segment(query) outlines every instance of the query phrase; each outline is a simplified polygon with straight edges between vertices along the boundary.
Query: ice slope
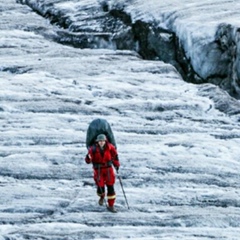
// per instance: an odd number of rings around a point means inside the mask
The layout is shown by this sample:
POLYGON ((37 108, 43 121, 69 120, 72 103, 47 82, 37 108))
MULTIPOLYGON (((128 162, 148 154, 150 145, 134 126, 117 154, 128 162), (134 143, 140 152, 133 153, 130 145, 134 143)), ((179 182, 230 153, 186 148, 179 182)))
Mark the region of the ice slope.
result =
POLYGON ((17 4, 12 0, 7 3, 1 0, 0 47, 0 172, 0 239, 165 239, 238 239, 240 233, 239 224, 239 172, 240 168, 239 157, 240 128, 237 115, 228 115, 216 109, 214 101, 209 97, 220 89, 208 84, 202 86, 185 83, 172 66, 156 61, 144 61, 133 52, 127 51, 76 49, 58 44, 48 40, 38 33, 42 28, 52 32, 52 25, 25 6, 17 4), (105 208, 97 205, 97 198, 90 165, 85 164, 84 159, 86 153, 85 140, 88 124, 96 117, 106 118, 112 126, 118 146, 119 155, 121 163, 120 173, 130 207, 128 211, 118 180, 116 184, 118 214, 108 213, 105 208))

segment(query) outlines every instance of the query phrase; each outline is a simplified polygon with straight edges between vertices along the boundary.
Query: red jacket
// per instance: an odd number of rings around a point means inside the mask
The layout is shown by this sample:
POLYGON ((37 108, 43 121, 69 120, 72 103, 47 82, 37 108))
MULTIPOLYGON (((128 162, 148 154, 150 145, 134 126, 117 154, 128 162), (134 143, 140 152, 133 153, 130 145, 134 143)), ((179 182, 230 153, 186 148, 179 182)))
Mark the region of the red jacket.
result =
POLYGON ((120 165, 116 148, 110 143, 106 141, 106 142, 103 149, 101 150, 99 145, 97 143, 90 147, 87 155, 85 159, 86 163, 90 163, 92 162, 94 167, 99 167, 97 166, 104 167, 108 167, 112 165, 113 163, 114 167, 119 167, 120 165))

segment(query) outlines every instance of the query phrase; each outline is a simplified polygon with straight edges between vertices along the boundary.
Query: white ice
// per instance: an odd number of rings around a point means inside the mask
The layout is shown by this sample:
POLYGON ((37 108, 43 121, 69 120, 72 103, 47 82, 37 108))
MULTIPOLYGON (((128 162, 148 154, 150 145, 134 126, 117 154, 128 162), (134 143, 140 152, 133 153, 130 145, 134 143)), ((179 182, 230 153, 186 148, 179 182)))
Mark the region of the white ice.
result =
MULTIPOLYGON (((44 19, 33 12, 27 6, 18 4, 13 0, 0 0, 0 141, 0 239, 54 239, 58 240, 65 239, 172 239, 225 239, 238 240, 240 235, 239 182, 240 162, 239 158, 240 128, 237 116, 229 116, 215 108, 215 102, 209 96, 220 89, 209 84, 203 86, 186 83, 172 66, 158 61, 144 61, 135 53, 130 51, 94 50, 88 49, 82 50, 64 46, 48 40, 38 34, 39 30, 54 31, 53 27, 44 19), (85 141, 88 124, 97 117, 106 118, 111 125, 117 142, 121 165, 120 174, 130 208, 129 211, 118 179, 115 188, 117 194, 116 207, 119 211, 116 215, 97 205, 98 199, 90 165, 85 164, 84 159, 86 152, 85 141), (212 89, 209 93, 203 89, 212 89)), ((141 14, 145 18, 156 17, 160 8, 176 8, 176 20, 172 27, 177 28, 177 21, 183 21, 183 7, 178 1, 163 1, 157 5, 157 1, 136 1, 128 6, 132 14, 141 14)), ((216 1, 201 1, 203 11, 194 10, 200 3, 185 1, 190 10, 185 10, 189 14, 207 19, 210 13, 206 14, 204 10, 216 1)), ((232 14, 236 21, 239 4, 235 1, 221 1, 232 14)), ((208 31, 198 31, 198 25, 193 21, 192 32, 207 38, 215 24, 210 24, 208 31)), ((191 53, 192 45, 185 39, 191 53)), ((218 13, 222 9, 219 3, 218 13)), ((185 31, 183 27, 177 31, 185 31)))

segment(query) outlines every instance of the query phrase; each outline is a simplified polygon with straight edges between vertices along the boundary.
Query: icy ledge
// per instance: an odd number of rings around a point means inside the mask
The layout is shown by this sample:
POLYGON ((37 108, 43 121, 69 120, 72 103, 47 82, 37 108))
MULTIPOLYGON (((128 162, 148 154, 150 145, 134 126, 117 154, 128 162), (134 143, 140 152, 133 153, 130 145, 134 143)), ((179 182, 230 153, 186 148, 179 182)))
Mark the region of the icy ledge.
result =
POLYGON ((213 1, 209 0, 197 1, 189 1, 191 0, 182 1, 172 0, 171 2, 167 1, 148 0, 148 1, 133 0, 128 3, 128 1, 117 1, 109 0, 108 3, 111 8, 123 8, 126 13, 130 14, 133 22, 140 21, 155 23, 156 26, 167 29, 175 33, 179 41, 180 46, 184 49, 184 56, 195 74, 191 74, 192 77, 191 82, 200 83, 204 82, 213 83, 228 91, 234 97, 239 98, 240 94, 240 67, 239 54, 240 50, 239 37, 239 25, 240 19, 239 15, 240 5, 237 1, 227 1, 223 0, 213 1))
POLYGON ((173 65, 186 81, 196 83, 212 83, 220 87, 225 90, 232 96, 239 99, 240 95, 239 48, 239 30, 238 26, 239 18, 238 14, 240 7, 235 1, 229 1, 219 0, 216 4, 209 0, 205 0, 200 2, 187 0, 182 3, 174 0, 170 3, 167 1, 160 2, 155 0, 143 1, 134 0, 130 1, 122 0, 92 0, 78 2, 72 1, 51 1, 45 0, 40 2, 35 0, 19 0, 19 2, 26 4, 43 16, 50 19, 51 23, 59 27, 54 34, 46 34, 58 42, 81 48, 102 48, 135 50, 145 59, 153 59, 160 60, 173 65))

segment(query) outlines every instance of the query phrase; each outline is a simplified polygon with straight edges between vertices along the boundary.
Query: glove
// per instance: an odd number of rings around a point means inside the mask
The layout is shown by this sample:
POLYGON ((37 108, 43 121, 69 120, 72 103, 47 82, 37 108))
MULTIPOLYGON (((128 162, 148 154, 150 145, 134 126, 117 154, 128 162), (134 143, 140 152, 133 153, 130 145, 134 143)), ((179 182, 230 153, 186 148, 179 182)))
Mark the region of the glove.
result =
POLYGON ((119 167, 115 166, 116 171, 118 174, 119 167))
POLYGON ((87 154, 85 158, 86 163, 89 164, 92 162, 88 154, 87 154))

